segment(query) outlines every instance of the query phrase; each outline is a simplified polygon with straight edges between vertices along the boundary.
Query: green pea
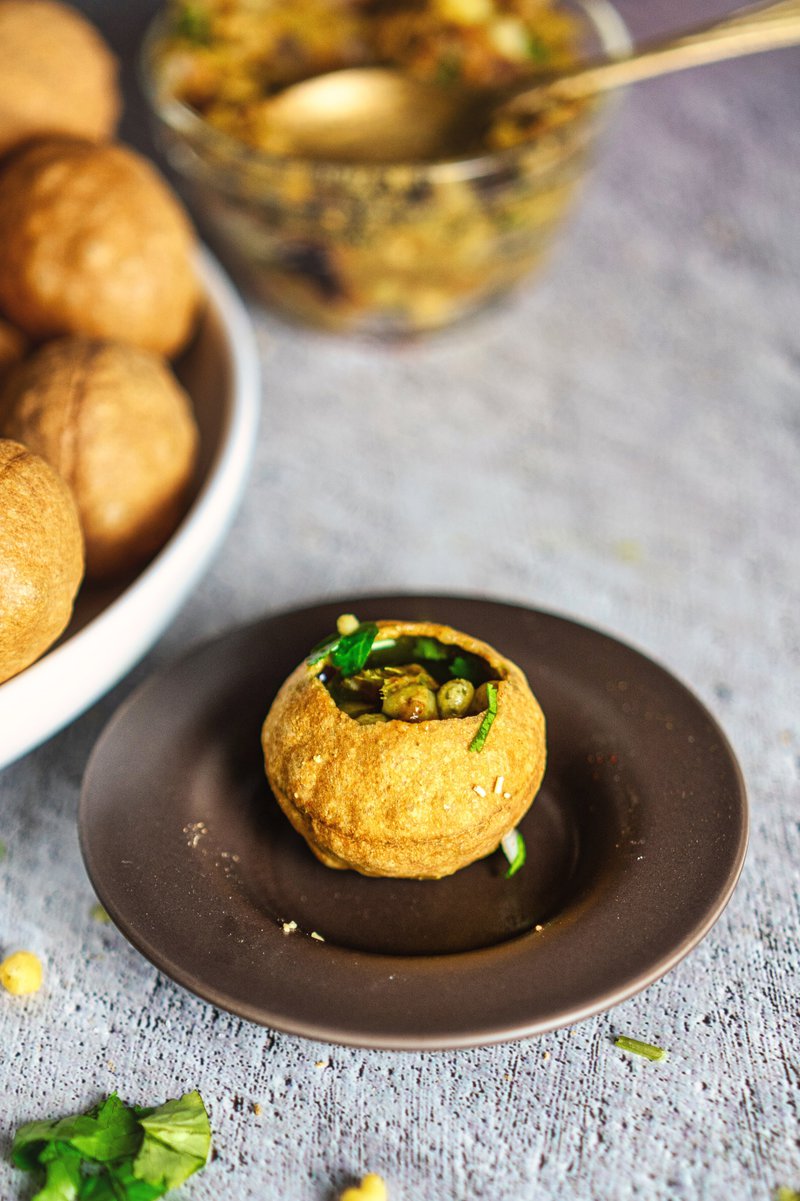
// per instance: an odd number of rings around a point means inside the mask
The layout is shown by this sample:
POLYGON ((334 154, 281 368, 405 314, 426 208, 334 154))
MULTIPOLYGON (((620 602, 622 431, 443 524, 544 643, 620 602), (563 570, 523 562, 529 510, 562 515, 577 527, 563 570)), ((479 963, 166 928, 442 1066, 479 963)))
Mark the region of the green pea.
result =
POLYGON ((475 694, 474 686, 468 680, 461 678, 453 678, 442 685, 437 694, 437 704, 441 718, 459 717, 464 716, 468 710, 475 694))
POLYGON ((382 724, 386 723, 390 720, 384 713, 364 713, 356 718, 357 724, 365 725, 382 724))
POLYGON ((389 718, 412 722, 416 722, 438 718, 438 713, 435 693, 430 689, 417 683, 409 683, 393 689, 383 698, 383 713, 389 718))

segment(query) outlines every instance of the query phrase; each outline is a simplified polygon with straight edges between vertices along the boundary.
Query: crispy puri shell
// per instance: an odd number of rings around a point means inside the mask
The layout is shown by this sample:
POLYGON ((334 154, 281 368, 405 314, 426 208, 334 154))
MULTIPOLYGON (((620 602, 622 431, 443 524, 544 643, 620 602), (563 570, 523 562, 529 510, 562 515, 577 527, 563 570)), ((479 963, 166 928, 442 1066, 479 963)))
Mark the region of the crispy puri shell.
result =
POLYGON ((0 175, 0 309, 34 341, 71 333, 116 340, 169 356, 176 354, 187 341, 195 320, 200 294, 193 258, 194 234, 184 211, 154 167, 134 151, 119 145, 96 145, 81 139, 53 139, 31 143, 11 156, 0 175))
POLYGON ((281 687, 263 725, 262 740, 266 771, 272 790, 286 815, 320 860, 331 867, 351 868, 366 875, 423 878, 442 878, 495 850, 503 836, 517 824, 530 805, 540 785, 545 766, 545 720, 522 671, 482 641, 435 623, 379 622, 382 636, 424 635, 484 657, 499 680, 497 714, 481 752, 468 751, 484 715, 409 724, 399 720, 363 726, 339 709, 317 675, 321 667, 298 666, 281 687))
POLYGON ((117 81, 117 61, 92 25, 73 9, 54 0, 0 0, 0 155, 31 138, 48 135, 72 135, 100 141, 112 136, 119 114, 121 102, 117 81))
POLYGON ((0 432, 25 444, 52 465, 75 495, 86 544, 87 572, 94 580, 126 574, 141 564, 164 543, 179 521, 196 459, 198 435, 189 399, 162 359, 134 347, 73 337, 48 343, 15 370, 0 396, 0 432))
POLYGON ((36 660, 57 638, 68 624, 83 571, 83 547, 77 512, 69 488, 43 460, 18 443, 0 438, 0 682, 7 680, 36 660))

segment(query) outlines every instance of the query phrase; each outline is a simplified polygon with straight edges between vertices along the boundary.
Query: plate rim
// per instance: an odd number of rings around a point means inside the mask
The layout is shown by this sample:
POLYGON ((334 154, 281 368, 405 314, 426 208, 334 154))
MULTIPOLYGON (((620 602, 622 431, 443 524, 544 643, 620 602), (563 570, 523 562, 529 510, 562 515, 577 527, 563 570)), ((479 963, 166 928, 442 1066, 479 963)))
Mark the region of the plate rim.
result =
MULTIPOLYGON (((154 967, 191 994, 225 1012, 283 1033, 336 1045, 368 1049, 411 1052, 471 1049, 534 1037, 569 1026, 612 1009, 649 987, 673 969, 704 939, 725 910, 741 877, 750 838, 750 806, 744 773, 722 724, 687 683, 659 660, 617 634, 565 613, 487 594, 463 592, 410 592, 323 596, 314 602, 285 606, 201 639, 143 681, 113 714, 94 745, 83 776, 78 811, 79 842, 85 868, 98 897, 123 935, 154 967), (106 739, 136 703, 174 669, 218 644, 269 622, 330 607, 346 610, 400 601, 475 602, 531 614, 597 635, 623 648, 667 676, 701 712, 718 739, 735 779, 740 834, 722 887, 700 921, 668 952, 615 989, 606 990, 589 1002, 562 1009, 551 1017, 489 1025, 460 1034, 408 1035, 352 1034, 333 1022, 295 1020, 233 997, 199 979, 195 973, 176 964, 138 931, 132 931, 115 900, 96 879, 88 839, 86 815, 91 771, 106 739)), ((444 955, 400 956, 369 952, 370 959, 399 962, 411 959, 433 961, 484 955, 497 947, 444 955)), ((352 957, 352 950, 329 943, 326 950, 329 954, 352 957)), ((528 935, 500 944, 507 952, 528 935)))
POLYGON ((207 248, 200 246, 197 255, 200 278, 227 342, 231 380, 230 400, 219 444, 212 456, 206 477, 189 509, 166 544, 118 596, 74 634, 68 635, 22 672, 0 685, 0 771, 68 725, 124 677, 161 635, 188 597, 192 586, 207 569, 235 515, 248 475, 257 437, 260 406, 260 363, 253 324, 230 280, 207 248), (67 696, 60 685, 67 675, 73 682, 67 696), (105 668, 110 655, 115 665, 112 672, 105 668), (176 577, 184 584, 179 590, 174 587, 176 577), (119 654, 119 645, 126 645, 125 654, 119 654), (144 608, 151 616, 141 619, 144 608))

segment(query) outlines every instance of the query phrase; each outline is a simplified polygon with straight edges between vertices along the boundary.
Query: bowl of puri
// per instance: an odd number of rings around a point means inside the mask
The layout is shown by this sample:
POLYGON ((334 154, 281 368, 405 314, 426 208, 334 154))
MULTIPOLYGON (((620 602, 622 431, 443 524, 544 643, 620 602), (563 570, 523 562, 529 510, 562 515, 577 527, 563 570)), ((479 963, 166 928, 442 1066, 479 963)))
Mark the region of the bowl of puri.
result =
POLYGON ((150 161, 112 138, 120 106, 113 57, 82 16, 53 0, 0 0, 0 67, 15 85, 0 101, 0 703, 0 767, 44 740, 115 684, 157 638, 187 595, 219 545, 241 495, 255 434, 258 401, 256 354, 247 317, 226 278, 200 247, 182 205, 150 161))
POLYGON ((482 308, 531 275, 549 248, 584 175, 602 123, 603 104, 594 98, 546 106, 535 114, 500 114, 465 145, 453 146, 435 136, 437 105, 451 87, 477 90, 510 86, 599 52, 612 53, 628 44, 624 26, 607 0, 401 0, 340 3, 336 0, 282 0, 244 5, 225 0, 175 0, 153 25, 142 52, 143 79, 161 142, 211 240, 258 297, 288 317, 313 326, 380 337, 403 336, 443 327, 482 308), (311 137, 298 89, 367 64, 380 64, 374 73, 362 72, 367 86, 357 111, 365 126, 354 144, 347 123, 336 119, 336 96, 311 102, 315 127, 311 137), (421 119, 393 120, 396 84, 411 79, 428 90, 421 119))
POLYGON ((488 644, 445 625, 430 622, 384 621, 360 623, 350 614, 338 619, 337 631, 313 650, 281 686, 262 727, 262 743, 266 772, 273 794, 287 817, 322 864, 335 869, 351 869, 367 876, 425 879, 443 878, 501 848, 513 874, 524 862, 525 846, 516 828, 540 788, 546 759, 544 715, 521 670, 488 644))

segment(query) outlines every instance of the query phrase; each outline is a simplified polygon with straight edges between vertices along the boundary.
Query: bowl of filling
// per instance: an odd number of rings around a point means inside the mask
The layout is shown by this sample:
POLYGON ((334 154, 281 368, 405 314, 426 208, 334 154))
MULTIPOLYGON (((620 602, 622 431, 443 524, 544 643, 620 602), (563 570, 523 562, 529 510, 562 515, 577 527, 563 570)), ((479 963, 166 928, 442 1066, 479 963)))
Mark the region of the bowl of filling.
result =
MULTIPOLYGON (((330 330, 380 336, 406 335, 443 327, 488 305, 532 273, 550 247, 584 175, 603 122, 604 104, 595 99, 555 103, 530 111, 499 108, 469 145, 412 154, 395 145, 392 122, 372 115, 377 134, 369 152, 303 150, 285 136, 279 103, 300 83, 337 70, 378 64, 431 87, 431 107, 418 124, 433 121, 437 92, 500 89, 559 70, 586 56, 620 53, 630 44, 625 26, 608 0, 315 0, 271 0, 251 5, 223 0, 176 0, 152 25, 142 51, 142 77, 163 150, 181 180, 198 217, 226 259, 259 298, 293 320, 330 330)), ((377 102, 367 93, 364 112, 377 102)))

